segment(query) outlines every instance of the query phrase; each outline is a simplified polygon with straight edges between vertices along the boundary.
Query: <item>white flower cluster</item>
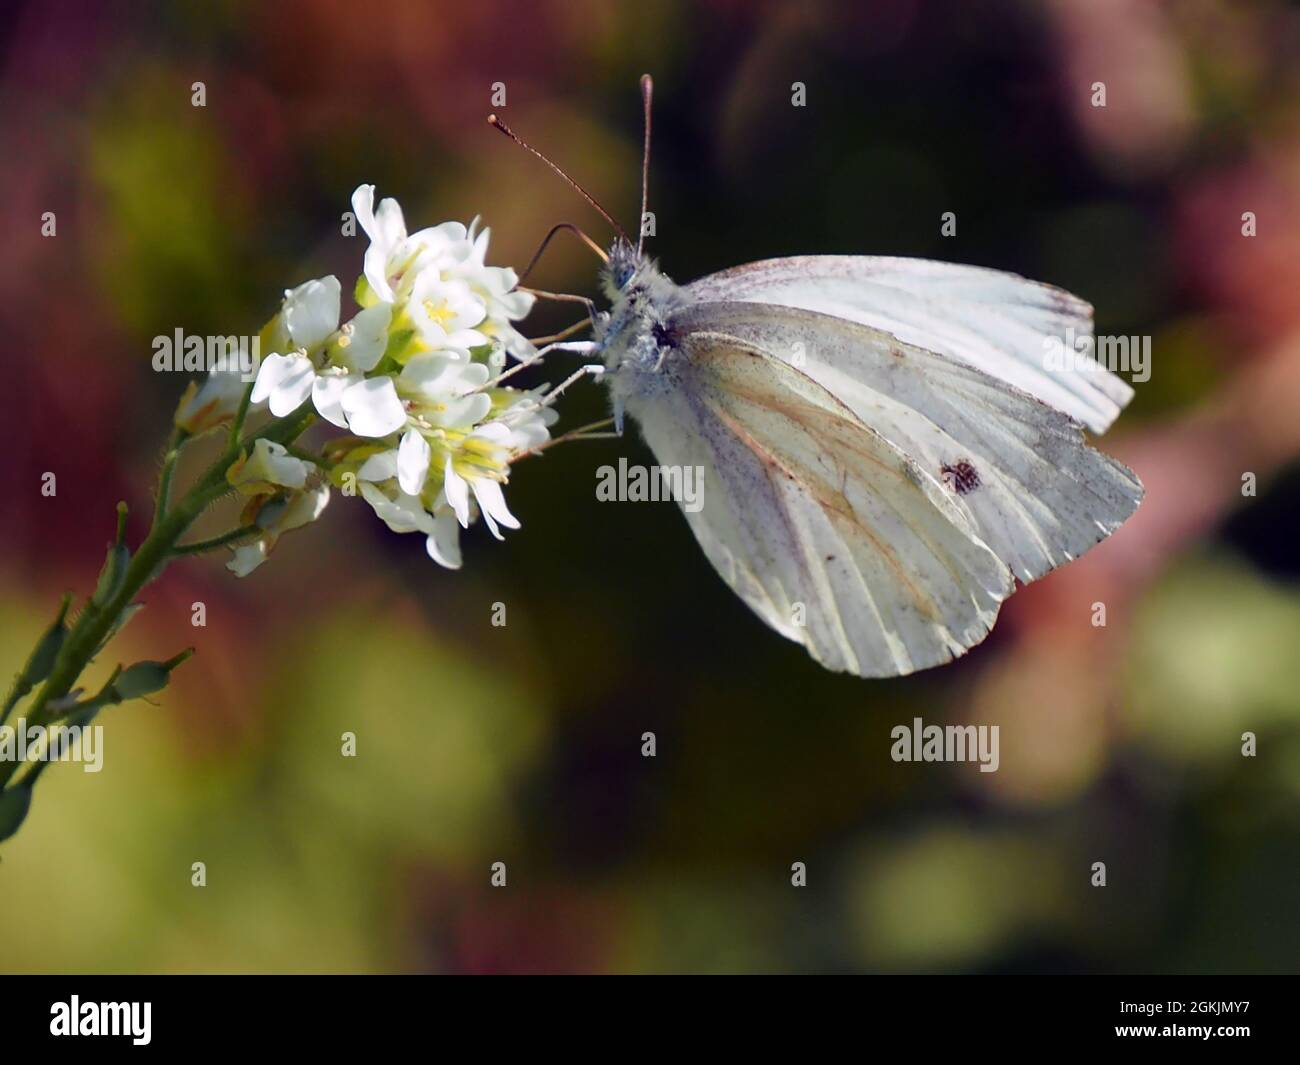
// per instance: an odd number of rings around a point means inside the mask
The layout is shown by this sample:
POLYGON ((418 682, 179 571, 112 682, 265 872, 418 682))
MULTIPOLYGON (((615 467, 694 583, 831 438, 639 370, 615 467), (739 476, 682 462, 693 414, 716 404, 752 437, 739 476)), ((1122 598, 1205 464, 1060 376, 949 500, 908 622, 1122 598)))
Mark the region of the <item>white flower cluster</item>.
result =
MULTIPOLYGON (((281 309, 262 332, 263 360, 252 388, 251 404, 266 404, 275 417, 289 416, 310 401, 317 415, 350 434, 328 442, 321 464, 264 438, 229 469, 228 481, 249 499, 244 522, 261 530, 258 539, 238 547, 229 567, 241 577, 260 565, 280 534, 316 519, 328 501, 331 486, 354 486, 393 532, 425 532, 428 554, 441 565, 457 569, 461 561, 458 531, 481 515, 498 540, 500 527, 519 528, 502 494, 512 459, 546 442, 555 414, 538 391, 523 391, 495 384, 508 357, 527 358, 534 350, 512 324, 529 313, 534 296, 517 290, 514 270, 485 265, 489 231, 450 222, 408 234, 400 205, 390 197, 374 207, 374 186, 362 185, 351 197, 355 215, 370 241, 354 294, 361 310, 341 325, 341 285, 332 275, 287 290, 281 309)), ((244 395, 236 373, 213 373, 201 388, 190 387, 177 410, 176 424, 187 432, 201 432, 232 419, 244 395)))

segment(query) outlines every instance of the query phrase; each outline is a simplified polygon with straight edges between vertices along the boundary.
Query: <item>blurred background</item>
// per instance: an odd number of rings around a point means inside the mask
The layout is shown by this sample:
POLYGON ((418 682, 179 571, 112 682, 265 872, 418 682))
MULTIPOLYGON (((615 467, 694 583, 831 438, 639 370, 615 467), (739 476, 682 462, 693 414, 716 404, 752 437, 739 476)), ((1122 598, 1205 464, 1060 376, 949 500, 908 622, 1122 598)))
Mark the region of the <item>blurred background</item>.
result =
MULTIPOLYGON (((1102 446, 1138 471, 1149 492, 1134 520, 1089 556, 1014 596, 988 642, 948 668, 886 683, 832 676, 762 626, 713 574, 672 504, 597 503, 596 466, 652 460, 636 437, 568 445, 516 467, 508 497, 524 528, 499 545, 477 526, 458 574, 433 566, 417 538, 390 535, 360 502, 336 497, 321 522, 286 539, 265 568, 238 582, 215 556, 174 565, 97 669, 198 648, 160 698, 107 711, 103 773, 60 765, 44 776, 28 824, 0 853, 0 968, 11 971, 656 972, 660 971, 1265 972, 1300 969, 1300 561, 1300 13, 1293 4, 1131 0, 819 3, 408 2, 44 3, 9 5, 0 78, 4 449, 0 549, 0 669, 16 670, 64 590, 92 588, 119 498, 133 503, 132 535, 142 534, 171 412, 186 378, 150 370, 155 335, 254 333, 287 287, 331 271, 351 285, 365 240, 339 235, 350 192, 361 181, 399 198, 413 227, 482 214, 493 230, 491 262, 521 267, 552 223, 571 219, 607 241, 607 228, 569 189, 483 123, 490 109, 568 168, 630 228, 637 208, 640 72, 656 76, 652 249, 678 281, 748 260, 794 253, 910 254, 995 266, 1064 286, 1096 304, 1098 333, 1151 335, 1152 374, 1102 446), (891 762, 890 728, 914 719, 1001 726, 1001 769, 891 762), (342 732, 357 733, 358 757, 340 757, 342 732), (507 863, 508 887, 488 885, 495 861, 507 863), (808 864, 807 888, 790 886, 794 861, 808 864), (957 236, 940 236, 942 212, 956 212, 957 236), (656 733, 657 757, 641 757, 642 733, 656 733), (1090 886, 1095 861, 1107 863, 1107 887, 1090 886), (43 472, 57 473, 57 496, 40 495, 43 472)), ((594 296, 594 257, 562 237, 529 282, 594 296)), ((586 386, 561 408, 569 427, 602 416, 602 394, 586 386)), ((532 336, 569 324, 572 309, 544 306, 528 322, 532 336)))

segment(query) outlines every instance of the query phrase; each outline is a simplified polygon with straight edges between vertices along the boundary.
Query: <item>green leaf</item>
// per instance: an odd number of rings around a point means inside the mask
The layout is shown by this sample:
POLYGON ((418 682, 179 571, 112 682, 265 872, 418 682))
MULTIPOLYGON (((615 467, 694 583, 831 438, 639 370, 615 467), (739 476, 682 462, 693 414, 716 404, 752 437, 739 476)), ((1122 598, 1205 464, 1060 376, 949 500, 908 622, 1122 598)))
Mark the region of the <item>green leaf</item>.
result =
POLYGON ((32 792, 31 787, 24 784, 9 789, 0 793, 0 842, 12 837, 22 825, 30 807, 32 792))

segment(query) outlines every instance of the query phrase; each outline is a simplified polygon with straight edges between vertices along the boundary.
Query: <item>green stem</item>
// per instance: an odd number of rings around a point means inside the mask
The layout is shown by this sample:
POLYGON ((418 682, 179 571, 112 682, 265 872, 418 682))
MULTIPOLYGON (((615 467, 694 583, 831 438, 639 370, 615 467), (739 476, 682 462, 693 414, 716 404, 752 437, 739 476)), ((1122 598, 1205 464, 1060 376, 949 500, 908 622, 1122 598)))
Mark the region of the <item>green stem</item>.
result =
POLYGON ((233 421, 228 436, 228 447, 237 447, 245 420, 251 403, 251 393, 256 382, 249 382, 242 395, 240 404, 233 421))
MULTIPOLYGON (((27 763, 30 767, 22 779, 16 783, 14 787, 21 787, 32 788, 41 775, 50 764, 49 758, 27 763)), ((75 716, 75 720, 68 722, 84 729, 88 727, 101 708, 96 706, 79 710, 75 716)), ((74 716, 64 714, 65 718, 74 716)))
MULTIPOLYGON (((132 559, 120 587, 112 598, 100 608, 88 608, 69 635, 51 673, 44 683, 28 716, 30 725, 43 726, 52 715, 48 705, 68 693, 119 617, 142 587, 162 571, 171 547, 203 509, 226 491, 223 469, 219 483, 213 470, 165 517, 155 525, 132 559)), ((0 763, 0 785, 6 784, 16 770, 18 762, 0 763)))
MULTIPOLYGON (((296 439, 316 418, 309 404, 301 411, 270 423, 243 441, 236 440, 225 449, 176 507, 157 518, 130 562, 122 582, 111 598, 100 606, 88 605, 68 635, 26 718, 30 725, 43 726, 58 714, 49 709, 51 703, 66 696, 139 591, 162 572, 179 539, 204 509, 230 490, 225 473, 240 451, 261 437, 282 444, 296 439)), ((0 763, 0 789, 8 784, 21 763, 11 761, 0 763)))
POLYGON ((181 448, 189 435, 177 426, 172 431, 166 446, 157 496, 154 521, 156 525, 165 515, 168 507, 172 479, 181 448))
POLYGON ((235 542, 260 531, 258 525, 251 524, 232 529, 217 536, 202 540, 174 546, 171 553, 175 556, 201 554, 235 542))

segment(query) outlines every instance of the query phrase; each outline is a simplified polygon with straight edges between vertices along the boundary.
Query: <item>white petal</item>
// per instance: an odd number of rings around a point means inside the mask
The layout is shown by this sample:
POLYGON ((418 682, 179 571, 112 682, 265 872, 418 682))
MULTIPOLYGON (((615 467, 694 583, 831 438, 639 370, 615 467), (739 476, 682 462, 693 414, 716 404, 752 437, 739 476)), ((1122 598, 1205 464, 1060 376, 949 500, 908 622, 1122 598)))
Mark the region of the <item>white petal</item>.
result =
POLYGON ((460 395, 477 389, 488 381, 491 373, 485 365, 468 361, 457 353, 440 352, 418 354, 412 357, 403 368, 400 377, 404 388, 410 391, 418 391, 431 399, 445 394, 460 395))
POLYGON ((485 439, 500 446, 508 446, 513 438, 513 432, 509 426, 500 421, 493 421, 480 426, 473 432, 475 437, 485 439))
POLYGON ((387 267, 388 257, 386 249, 378 244, 372 243, 366 251, 363 261, 363 271, 371 290, 380 301, 391 303, 396 298, 387 278, 387 267))
POLYGON ((497 528, 497 524, 513 529, 520 529, 520 523, 507 508, 500 482, 487 478, 475 478, 470 482, 485 521, 493 535, 498 539, 503 539, 497 528))
POLYGON ((360 375, 323 374, 316 377, 312 387, 312 396, 314 405, 319 414, 329 422, 342 428, 348 428, 348 423, 342 405, 342 395, 347 388, 361 380, 360 375))
POLYGON ((445 471, 444 492, 447 502, 452 508, 461 526, 468 527, 469 521, 469 501, 468 486, 465 480, 453 469, 452 456, 448 454, 445 471))
POLYGON ((529 358, 536 355, 537 348, 532 344, 518 330, 494 321, 495 335, 502 346, 512 355, 519 359, 529 358))
POLYGON ((294 489, 303 488, 309 472, 313 469, 311 464, 289 454, 284 445, 262 438, 255 440, 252 452, 243 463, 232 467, 231 484, 271 484, 294 489))
POLYGON ((395 432, 406 423, 406 414, 391 378, 381 377, 360 381, 348 387, 342 394, 341 403, 351 431, 359 435, 369 437, 383 437, 395 432))
POLYGON ((467 230, 463 224, 455 221, 448 221, 433 227, 427 227, 411 234, 411 239, 438 249, 455 245, 465 240, 467 236, 467 230))
POLYGON ((266 542, 259 540, 251 544, 242 545, 236 548, 231 560, 227 562, 227 568, 238 577, 244 577, 248 575, 261 565, 266 560, 267 552, 266 542))
POLYGON ((351 202, 355 215, 364 232, 373 240, 378 232, 375 224, 373 207, 375 187, 373 184, 363 184, 358 186, 352 195, 351 202))
POLYGON ((396 501, 391 499, 383 492, 372 484, 362 483, 360 487, 363 498, 370 504, 379 518, 395 533, 405 533, 419 531, 430 533, 434 530, 434 519, 423 510, 419 500, 415 496, 403 495, 396 501))
POLYGON ((269 354, 260 364, 251 397, 252 403, 262 403, 278 387, 282 380, 293 373, 301 357, 297 355, 269 354))
POLYGON ((417 390, 433 393, 446 390, 450 382, 456 379, 460 363, 456 358, 442 353, 419 353, 408 359, 399 376, 404 388, 412 391, 417 390))
POLYGON ((358 480, 365 482, 381 482, 397 477, 398 471, 398 449, 391 449, 371 456, 364 461, 357 474, 358 480))
POLYGON ((324 341, 338 328, 340 317, 340 284, 336 276, 330 275, 324 278, 307 282, 290 291, 286 296, 283 311, 285 325, 294 344, 310 350, 324 341))
POLYGON ((403 491, 409 494, 418 496, 423 489, 430 463, 431 449, 423 435, 414 429, 410 429, 404 434, 398 449, 397 472, 399 484, 403 491))
POLYGON ((276 524, 277 532, 283 532, 299 528, 318 519, 328 503, 331 495, 329 487, 324 484, 315 488, 299 493, 292 498, 276 524))
POLYGON ((315 378, 315 372, 309 361, 304 359, 305 366, 297 368, 294 376, 285 380, 271 395, 269 402, 269 408, 276 417, 284 417, 301 407, 311 393, 315 378))
POLYGON ((277 417, 284 417, 300 407, 311 393, 315 375, 315 368, 309 359, 297 353, 290 355, 273 354, 267 357, 260 366, 252 397, 252 402, 260 402, 268 397, 270 410, 277 417))
POLYGON ((381 302, 359 312, 350 322, 351 329, 346 347, 339 347, 335 357, 339 364, 356 371, 367 372, 373 369, 386 349, 393 308, 390 303, 381 302))
POLYGON ((391 251, 398 244, 406 239, 407 233, 402 210, 397 200, 391 197, 383 199, 374 215, 376 229, 375 242, 384 246, 391 251))
POLYGON ((527 317, 537 299, 532 293, 509 291, 496 297, 497 307, 505 318, 513 320, 517 320, 527 317))
POLYGON ((491 343, 491 339, 483 333, 473 329, 463 329, 449 333, 443 343, 448 348, 465 350, 484 346, 491 343))
POLYGON ((485 259, 489 243, 490 229, 486 227, 480 232, 475 233, 477 225, 480 220, 476 217, 470 225, 469 236, 473 245, 473 259, 481 264, 485 259))
POLYGON ((491 398, 484 393, 476 393, 455 399, 447 399, 437 405, 440 409, 432 409, 428 406, 422 406, 419 411, 431 424, 442 427, 466 429, 471 427, 490 412, 492 403, 491 398))
POLYGON ((462 362, 457 384, 459 391, 467 392, 486 384, 492 374, 488 367, 481 363, 471 362, 467 363, 462 362))
POLYGON ((437 269, 426 269, 415 281, 412 288, 412 297, 433 321, 449 330, 473 327, 483 321, 487 314, 487 307, 483 299, 474 292, 468 283, 462 280, 443 281, 437 269))
POLYGON ((426 549, 431 558, 440 565, 449 569, 459 569, 463 563, 459 543, 459 531, 455 517, 451 512, 444 510, 435 517, 433 530, 426 539, 426 549))

